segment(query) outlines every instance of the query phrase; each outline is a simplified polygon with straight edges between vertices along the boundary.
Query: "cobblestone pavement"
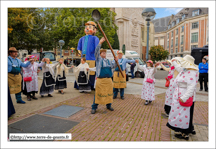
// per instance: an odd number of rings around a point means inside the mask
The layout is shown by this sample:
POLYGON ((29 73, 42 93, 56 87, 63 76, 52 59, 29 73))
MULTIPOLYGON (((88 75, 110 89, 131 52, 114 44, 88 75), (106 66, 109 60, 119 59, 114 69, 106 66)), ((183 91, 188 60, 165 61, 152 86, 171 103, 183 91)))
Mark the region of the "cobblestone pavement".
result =
MULTIPOLYGON (((156 95, 156 100, 146 107, 144 104, 144 100, 140 99, 140 95, 125 94, 125 101, 118 98, 113 101, 112 107, 116 110, 110 111, 106 109, 105 105, 99 105, 98 109, 95 115, 90 114, 92 101, 93 101, 93 92, 90 94, 81 94, 76 90, 71 90, 73 83, 70 84, 68 83, 69 88, 65 90, 65 95, 54 93, 54 97, 50 98, 46 97, 31 101, 24 105, 20 105, 16 104, 13 98, 13 103, 15 103, 16 114, 8 120, 8 124, 10 124, 28 117, 37 114, 44 115, 43 113, 61 105, 69 105, 83 107, 84 109, 68 118, 59 118, 64 119, 80 122, 80 123, 68 131, 68 133, 72 133, 72 141, 185 141, 183 140, 177 140, 174 136, 172 131, 166 126, 167 118, 163 117, 163 113, 164 99, 165 93, 160 94, 156 95), (70 92, 74 92, 74 95, 68 93, 70 92)), ((195 104, 194 119, 195 129, 198 135, 191 136, 189 141, 208 141, 208 102, 197 101, 195 104)), ((54 115, 49 117, 55 117, 54 115)))

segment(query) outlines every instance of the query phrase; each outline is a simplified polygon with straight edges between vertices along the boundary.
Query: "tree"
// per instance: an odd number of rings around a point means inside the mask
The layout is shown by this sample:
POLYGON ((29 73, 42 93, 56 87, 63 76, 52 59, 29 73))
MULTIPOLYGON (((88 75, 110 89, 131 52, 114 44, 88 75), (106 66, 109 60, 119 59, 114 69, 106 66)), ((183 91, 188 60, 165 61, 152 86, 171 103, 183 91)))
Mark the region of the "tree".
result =
MULTIPOLYGON (((46 27, 50 28, 50 33, 53 39, 54 45, 58 45, 58 41, 61 39, 65 41, 65 44, 63 48, 70 47, 77 47, 78 42, 81 37, 85 35, 84 30, 86 21, 94 21, 91 15, 92 11, 96 8, 48 8, 44 11, 44 13, 47 19, 46 20, 46 27)), ((110 11, 110 8, 97 8, 100 12, 101 14, 101 18, 99 22, 109 41, 111 45, 114 43, 113 35, 116 33, 117 27, 114 23, 115 18, 114 18, 116 14, 114 12, 110 11)), ((103 36, 99 29, 97 29, 97 31, 96 35, 99 39, 103 36)), ((101 47, 105 49, 109 48, 107 43, 105 42, 101 47)))
POLYGON ((113 49, 119 49, 119 41, 117 33, 115 33, 113 37, 114 41, 113 45, 112 46, 113 49))
POLYGON ((158 45, 159 46, 153 46, 150 48, 149 55, 151 56, 151 60, 154 62, 157 61, 165 60, 169 54, 170 53, 166 50, 164 50, 162 46, 158 45))

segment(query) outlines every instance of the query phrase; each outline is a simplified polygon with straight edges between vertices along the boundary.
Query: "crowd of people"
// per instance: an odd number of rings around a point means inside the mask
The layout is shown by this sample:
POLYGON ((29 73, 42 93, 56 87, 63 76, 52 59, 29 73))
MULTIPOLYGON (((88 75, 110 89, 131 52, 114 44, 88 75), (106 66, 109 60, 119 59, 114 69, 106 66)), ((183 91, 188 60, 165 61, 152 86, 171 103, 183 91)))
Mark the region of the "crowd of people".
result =
MULTIPOLYGON (((36 93, 38 93, 38 67, 42 67, 43 79, 40 89, 40 94, 43 98, 47 93, 48 97, 53 97, 52 94, 57 89, 59 93, 64 94, 63 89, 67 88, 66 76, 69 69, 74 68, 75 79, 74 88, 78 89, 81 92, 90 92, 95 89, 95 93, 92 106, 91 114, 95 114, 99 104, 106 105, 107 110, 114 111, 112 106, 113 100, 117 98, 118 92, 120 92, 120 98, 124 101, 124 88, 126 88, 126 76, 127 72, 126 65, 127 63, 131 64, 131 68, 132 78, 134 78, 133 71, 135 66, 144 72, 145 76, 142 88, 141 99, 143 99, 146 106, 155 100, 155 75, 157 72, 156 66, 160 65, 165 70, 169 72, 166 81, 166 85, 167 89, 165 99, 164 111, 168 118, 167 127, 168 127, 176 132, 175 137, 187 140, 189 139, 189 133, 196 134, 193 125, 193 118, 194 106, 196 99, 196 86, 198 82, 198 77, 200 80, 200 90, 203 90, 202 81, 204 78, 204 83, 205 91, 208 91, 207 82, 208 65, 205 58, 199 66, 194 64, 194 58, 188 54, 184 58, 176 57, 169 61, 170 68, 166 68, 162 63, 158 62, 155 64, 150 60, 147 61, 145 66, 140 66, 138 60, 129 60, 123 57, 123 52, 119 51, 116 57, 112 60, 106 58, 106 49, 102 49, 101 47, 106 38, 102 37, 98 42, 98 44, 90 48, 90 51, 95 51, 88 54, 89 50, 85 51, 86 55, 81 57, 81 62, 76 68, 75 66, 67 67, 64 63, 64 59, 60 58, 56 64, 50 64, 50 60, 47 58, 42 59, 41 63, 35 63, 35 57, 30 55, 25 60, 25 62, 21 62, 17 57, 17 51, 15 47, 9 48, 8 67, 8 104, 9 108, 8 117, 15 112, 11 99, 10 94, 15 94, 17 103, 23 104, 26 102, 22 100, 21 92, 27 96, 27 100, 31 102, 31 99, 37 100, 36 93), (121 69, 121 71, 117 65, 117 61, 121 69)), ((82 51, 83 45, 87 50, 89 46, 85 45, 85 38, 82 38, 79 42, 78 49, 82 51)), ((97 38, 88 35, 86 38, 97 41, 97 38)), ((86 25, 92 25, 91 22, 86 25)))

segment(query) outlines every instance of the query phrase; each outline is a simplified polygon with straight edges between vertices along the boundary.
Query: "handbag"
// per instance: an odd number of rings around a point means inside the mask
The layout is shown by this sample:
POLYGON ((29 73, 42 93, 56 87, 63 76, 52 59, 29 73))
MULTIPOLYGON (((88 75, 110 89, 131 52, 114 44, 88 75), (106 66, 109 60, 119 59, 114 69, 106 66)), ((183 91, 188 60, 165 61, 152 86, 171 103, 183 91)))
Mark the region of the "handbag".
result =
POLYGON ((186 107, 191 107, 193 104, 193 97, 194 96, 190 97, 185 101, 187 102, 182 102, 179 100, 180 105, 186 107))
POLYGON ((147 78, 146 82, 151 83, 153 83, 153 79, 147 78))
MULTIPOLYGON (((32 77, 25 77, 23 79, 24 82, 28 82, 32 81, 32 77)), ((32 72, 32 76, 33 76, 33 70, 32 72)), ((25 73, 23 69, 24 75, 25 73)), ((34 67, 33 68, 34 70, 34 67)))
POLYGON ((165 80, 166 79, 165 87, 169 87, 170 81, 166 76, 165 80))

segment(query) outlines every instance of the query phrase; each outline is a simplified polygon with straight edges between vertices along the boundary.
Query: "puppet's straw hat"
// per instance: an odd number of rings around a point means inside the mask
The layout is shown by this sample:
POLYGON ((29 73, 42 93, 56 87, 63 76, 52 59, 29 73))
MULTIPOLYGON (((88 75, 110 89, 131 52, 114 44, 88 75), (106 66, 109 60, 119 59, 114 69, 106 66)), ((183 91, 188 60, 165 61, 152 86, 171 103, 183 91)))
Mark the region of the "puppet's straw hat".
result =
POLYGON ((92 21, 87 21, 89 22, 85 23, 85 25, 92 25, 96 27, 97 29, 97 24, 96 23, 92 21))
POLYGON ((106 49, 100 49, 100 53, 104 52, 108 52, 107 51, 106 49))

